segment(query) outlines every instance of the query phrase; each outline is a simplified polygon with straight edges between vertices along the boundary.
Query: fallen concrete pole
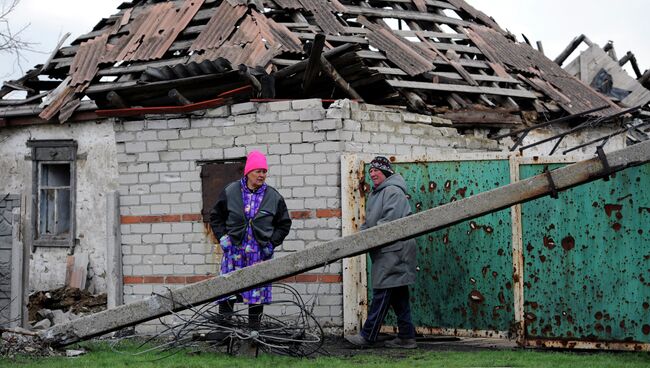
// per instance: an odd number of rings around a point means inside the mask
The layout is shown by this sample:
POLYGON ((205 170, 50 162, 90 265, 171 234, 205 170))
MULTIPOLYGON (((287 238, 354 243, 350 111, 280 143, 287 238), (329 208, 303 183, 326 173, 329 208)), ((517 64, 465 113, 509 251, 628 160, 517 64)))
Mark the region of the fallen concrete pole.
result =
POLYGON ((65 324, 57 325, 41 333, 41 337, 55 345, 66 345, 170 314, 170 310, 179 311, 195 305, 216 300, 220 297, 242 291, 258 285, 278 280, 326 265, 340 259, 357 255, 401 239, 409 238, 447 227, 460 222, 566 189, 601 178, 607 174, 650 161, 650 140, 643 143, 603 156, 604 161, 598 158, 583 161, 540 175, 432 209, 351 235, 316 245, 308 249, 271 260, 218 277, 187 286, 170 292, 80 318, 65 324))

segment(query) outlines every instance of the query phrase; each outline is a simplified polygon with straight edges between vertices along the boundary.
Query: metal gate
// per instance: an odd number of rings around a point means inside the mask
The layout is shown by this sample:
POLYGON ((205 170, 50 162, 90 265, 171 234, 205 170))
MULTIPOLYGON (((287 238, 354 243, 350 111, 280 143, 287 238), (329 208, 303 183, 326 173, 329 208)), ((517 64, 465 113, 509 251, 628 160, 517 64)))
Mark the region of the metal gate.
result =
MULTIPOLYGON (((418 280, 411 290, 414 321, 420 333, 515 338, 523 345, 585 348, 650 350, 650 206, 650 165, 624 170, 608 181, 598 181, 560 193, 558 199, 545 198, 483 216, 418 238, 418 280)), ((414 213, 541 173, 547 165, 551 169, 571 160, 510 157, 498 154, 482 155, 458 155, 417 161, 397 160, 393 168, 406 179, 414 213)), ((343 172, 353 173, 351 182, 343 186, 344 233, 353 231, 363 220, 365 196, 370 190, 366 164, 372 157, 345 157, 343 172)), ((368 272, 367 259, 363 257, 344 265, 344 303, 366 306, 368 298, 367 277, 356 276, 359 271, 368 272)), ((348 331, 365 318, 365 307, 359 314, 344 317, 348 331)), ((344 306, 345 313, 351 313, 354 306, 344 306)))
MULTIPOLYGON (((527 345, 557 347, 583 347, 627 349, 642 349, 638 343, 650 344, 650 189, 650 164, 621 171, 607 181, 600 180, 560 193, 558 199, 543 198, 522 205, 522 236, 524 271, 523 286, 524 313, 527 345)), ((519 177, 523 179, 542 173, 547 164, 526 160, 519 167, 519 177)), ((561 165, 548 164, 549 170, 561 165)))

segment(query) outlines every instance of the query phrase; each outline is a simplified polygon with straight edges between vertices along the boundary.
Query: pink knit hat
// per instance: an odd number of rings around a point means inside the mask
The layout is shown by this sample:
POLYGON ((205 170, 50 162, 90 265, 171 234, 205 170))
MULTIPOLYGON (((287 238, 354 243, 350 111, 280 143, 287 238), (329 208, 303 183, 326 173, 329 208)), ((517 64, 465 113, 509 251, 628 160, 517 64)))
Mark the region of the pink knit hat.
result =
POLYGON ((268 170, 267 160, 263 153, 256 151, 251 151, 248 155, 244 170, 244 175, 246 175, 250 172, 257 169, 263 169, 268 170))

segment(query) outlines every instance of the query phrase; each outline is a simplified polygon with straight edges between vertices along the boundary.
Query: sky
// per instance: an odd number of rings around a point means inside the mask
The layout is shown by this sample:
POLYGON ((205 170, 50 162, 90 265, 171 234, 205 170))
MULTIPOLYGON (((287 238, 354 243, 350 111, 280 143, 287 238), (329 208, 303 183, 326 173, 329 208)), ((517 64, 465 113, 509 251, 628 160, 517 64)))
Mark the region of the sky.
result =
MULTIPOLYGON (((636 56, 641 72, 650 67, 650 42, 643 38, 650 34, 650 21, 647 17, 650 2, 646 0, 623 0, 616 2, 603 0, 466 0, 471 5, 493 17, 501 27, 510 31, 523 41, 522 32, 534 45, 536 41, 542 41, 546 55, 553 59, 564 49, 573 38, 583 33, 593 42, 601 46, 612 40, 619 58, 631 50, 636 56)), ((117 12, 117 6, 126 0, 21 0, 19 6, 9 17, 9 23, 14 31, 26 27, 21 36, 24 40, 34 43, 33 48, 39 52, 24 52, 21 63, 23 71, 15 64, 15 57, 0 53, 0 80, 16 79, 33 66, 45 61, 62 36, 68 31, 73 35, 65 41, 67 45, 78 36, 89 32, 102 17, 107 17, 117 12)), ((0 0, 0 4, 6 4, 11 0, 0 0)), ((628 63, 627 70, 632 73, 628 63)))

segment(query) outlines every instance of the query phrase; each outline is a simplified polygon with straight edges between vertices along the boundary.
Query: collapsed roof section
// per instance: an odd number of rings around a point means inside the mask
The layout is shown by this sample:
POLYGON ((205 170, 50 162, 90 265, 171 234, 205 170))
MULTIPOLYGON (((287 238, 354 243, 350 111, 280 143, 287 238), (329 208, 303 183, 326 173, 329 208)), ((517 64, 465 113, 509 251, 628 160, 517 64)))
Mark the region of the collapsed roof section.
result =
POLYGON ((603 48, 592 42, 583 34, 574 39, 565 51, 557 61, 560 65, 572 53, 579 44, 584 42, 588 47, 563 68, 569 73, 611 99, 619 102, 626 107, 645 106, 650 110, 650 69, 641 73, 633 53, 629 51, 622 58, 618 59, 611 41, 603 48), (637 78, 635 79, 622 68, 628 61, 631 65, 637 78))
POLYGON ((66 121, 77 111, 100 109, 109 110, 172 105, 193 106, 220 96, 219 103, 252 98, 356 98, 373 104, 406 106, 415 112, 441 114, 460 126, 508 127, 526 120, 535 120, 535 112, 559 116, 604 107, 593 115, 603 116, 621 112, 618 107, 526 44, 517 43, 489 17, 460 0, 356 0, 183 0, 169 1, 138 0, 120 5, 118 13, 99 22, 92 32, 79 37, 69 46, 59 49, 48 62, 33 69, 20 79, 4 85, 0 91, 0 122, 16 117, 37 115, 44 120, 66 121), (27 91, 26 98, 15 100, 3 98, 13 90, 27 91))

